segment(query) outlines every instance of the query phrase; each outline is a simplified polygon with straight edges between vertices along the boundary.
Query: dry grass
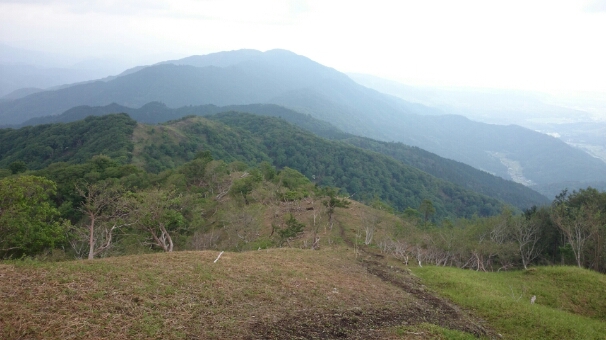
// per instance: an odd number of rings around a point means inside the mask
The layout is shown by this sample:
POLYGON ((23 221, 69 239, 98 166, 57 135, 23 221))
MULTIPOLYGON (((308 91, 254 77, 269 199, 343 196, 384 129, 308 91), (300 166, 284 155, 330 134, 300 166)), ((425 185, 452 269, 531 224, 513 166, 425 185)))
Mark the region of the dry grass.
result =
MULTIPOLYGON (((364 217, 377 211, 352 201, 350 209, 336 209, 334 229, 330 230, 327 217, 320 200, 298 202, 273 202, 258 212, 260 238, 270 239, 271 223, 279 225, 290 213, 307 225, 305 232, 288 243, 293 247, 236 253, 226 253, 214 264, 218 251, 192 251, 107 258, 102 260, 49 263, 18 261, 0 265, 0 339, 266 339, 395 339, 452 338, 450 329, 464 330, 463 337, 490 334, 479 322, 448 302, 430 294, 402 264, 384 257, 375 249, 360 247, 357 237, 364 217), (322 250, 296 249, 310 247, 313 240, 313 216, 315 212, 322 250)), ((376 237, 386 237, 389 229, 398 222, 393 216, 382 214, 376 237)))
POLYGON ((353 255, 336 250, 312 251, 289 249, 274 249, 241 253, 226 253, 214 264, 218 252, 183 252, 111 258, 102 260, 55 263, 20 263, 0 265, 0 338, 14 339, 151 338, 175 339, 188 338, 216 339, 239 338, 259 338, 279 336, 290 319, 301 319, 322 322, 322 316, 340 314, 342 319, 363 318, 366 313, 375 314, 406 309, 413 301, 408 293, 367 273, 366 269, 351 259, 353 255))

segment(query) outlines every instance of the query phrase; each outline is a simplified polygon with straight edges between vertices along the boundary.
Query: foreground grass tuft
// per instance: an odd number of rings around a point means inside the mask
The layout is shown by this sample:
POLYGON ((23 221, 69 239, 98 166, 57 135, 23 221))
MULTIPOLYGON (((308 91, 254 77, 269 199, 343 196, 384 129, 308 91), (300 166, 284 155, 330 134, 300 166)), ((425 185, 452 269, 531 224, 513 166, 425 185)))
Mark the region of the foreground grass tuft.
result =
POLYGON ((506 338, 527 339, 606 339, 606 276, 595 272, 574 267, 539 267, 524 271, 490 273, 478 272, 453 268, 427 266, 422 268, 416 268, 412 271, 420 277, 427 286, 449 298, 455 303, 486 319, 494 329, 506 338), (536 296, 535 305, 530 302, 532 296, 536 296))

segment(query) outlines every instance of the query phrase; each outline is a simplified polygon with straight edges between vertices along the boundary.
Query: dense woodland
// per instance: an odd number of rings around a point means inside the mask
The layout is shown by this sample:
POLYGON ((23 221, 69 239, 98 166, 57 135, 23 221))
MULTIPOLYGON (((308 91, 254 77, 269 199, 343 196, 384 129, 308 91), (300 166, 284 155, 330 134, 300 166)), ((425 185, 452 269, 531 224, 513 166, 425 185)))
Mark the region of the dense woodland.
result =
MULTIPOLYGON (((250 113, 263 116, 278 117, 287 121, 292 124, 326 139, 337 140, 354 145, 360 148, 388 155, 405 164, 416 168, 437 177, 482 194, 504 201, 508 204, 520 209, 525 209, 533 205, 542 205, 547 204, 551 201, 546 197, 531 189, 477 169, 463 163, 444 158, 419 148, 394 142, 386 142, 345 133, 329 123, 316 119, 312 117, 277 105, 265 104, 236 105, 220 107, 213 105, 189 106, 172 109, 161 103, 153 102, 145 105, 138 109, 129 108, 115 104, 97 107, 83 106, 73 108, 60 115, 35 118, 23 124, 24 126, 58 122, 71 122, 83 119, 90 115, 104 115, 114 112, 125 112, 139 122, 151 124, 163 123, 172 120, 177 120, 189 115, 197 115, 206 116, 230 111, 250 113)), ((555 192, 551 199, 560 192, 560 185, 553 185, 547 192, 555 192)), ((600 182, 593 182, 592 186, 602 188, 600 182)))
MULTIPOLYGON (((8 152, 4 153, 0 166, 6 166, 23 158, 29 169, 39 169, 41 164, 63 159, 81 149, 92 157, 88 147, 82 148, 79 143, 87 138, 86 131, 94 127, 103 138, 95 141, 91 147, 106 155, 121 155, 116 159, 124 164, 131 163, 153 173, 159 173, 173 168, 193 159, 198 150, 208 150, 214 158, 229 162, 240 161, 252 166, 266 160, 279 169, 286 166, 300 171, 318 185, 338 187, 353 198, 367 202, 376 196, 399 210, 416 207, 425 199, 432 200, 436 210, 435 218, 452 217, 488 216, 498 213, 505 203, 438 178, 386 156, 334 141, 323 139, 279 119, 238 113, 225 113, 206 117, 188 117, 161 125, 139 125, 133 130, 133 121, 126 116, 114 115, 99 117, 62 125, 45 125, 14 130, 1 130, 0 139, 6 140, 8 152), (68 137, 73 143, 66 146, 53 144, 54 137, 47 139, 49 130, 74 130, 77 137, 68 137), (28 145, 43 145, 47 152, 22 155, 20 150, 26 147, 19 133, 23 131, 31 138, 28 145), (37 136, 32 136, 29 129, 38 129, 37 136)), ((71 159, 70 163, 81 163, 81 157, 71 159)))
POLYGON ((606 193, 591 189, 561 193, 551 204, 520 211, 501 202, 446 182, 381 154, 363 150, 342 142, 325 140, 277 119, 236 113, 225 113, 205 118, 189 117, 162 125, 153 126, 138 124, 125 115, 94 116, 75 123, 0 130, 2 150, 0 161, 0 256, 7 258, 33 257, 51 259, 91 258, 150 252, 192 249, 247 250, 271 247, 302 247, 315 249, 338 242, 338 237, 327 236, 336 226, 356 229, 356 246, 375 247, 406 262, 427 263, 490 271, 523 268, 538 264, 568 264, 606 272, 606 193), (349 209, 362 217, 360 225, 349 225, 340 212, 349 209), (94 132, 99 136, 87 140, 94 132))

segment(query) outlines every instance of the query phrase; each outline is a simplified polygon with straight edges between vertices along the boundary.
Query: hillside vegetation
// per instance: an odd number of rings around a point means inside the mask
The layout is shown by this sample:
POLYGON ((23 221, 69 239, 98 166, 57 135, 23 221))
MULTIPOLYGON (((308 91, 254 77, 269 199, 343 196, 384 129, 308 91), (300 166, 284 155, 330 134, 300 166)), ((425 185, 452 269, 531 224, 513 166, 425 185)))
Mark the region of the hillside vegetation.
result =
POLYGON ((494 215, 500 212, 503 202, 471 191, 454 184, 441 180, 386 156, 341 143, 323 139, 276 118, 237 113, 225 113, 205 118, 193 117, 158 126, 139 125, 133 130, 134 122, 124 115, 112 115, 97 117, 90 117, 85 120, 71 123, 0 130, 13 141, 4 151, 2 162, 7 166, 18 160, 24 162, 27 168, 38 169, 53 162, 62 161, 81 163, 96 154, 110 154, 123 163, 132 157, 132 163, 154 173, 172 169, 194 159, 197 152, 203 150, 209 151, 213 158, 228 162, 239 161, 252 165, 266 161, 279 169, 289 167, 298 170, 318 185, 338 187, 362 201, 371 201, 375 196, 401 211, 408 208, 417 209, 423 200, 431 200, 436 210, 435 217, 469 217, 475 214, 482 216, 494 215), (17 143, 28 138, 29 147, 17 148, 17 143), (30 151, 33 146, 45 149, 45 153, 30 151), (84 136, 79 135, 87 131, 95 132, 84 136), (31 130, 39 131, 33 137, 31 130), (112 146, 120 151, 111 151, 112 146), (68 157, 76 152, 77 157, 68 157))
POLYGON ((324 138, 341 141, 364 149, 382 153, 439 178, 487 196, 501 200, 519 209, 526 209, 534 205, 541 205, 548 204, 549 200, 535 191, 520 184, 505 180, 501 178, 459 162, 443 158, 419 148, 405 145, 401 143, 390 143, 352 135, 341 131, 329 123, 314 118, 276 105, 263 105, 259 104, 226 106, 222 107, 213 105, 191 106, 172 109, 163 104, 154 102, 145 105, 138 109, 129 108, 115 104, 99 107, 84 106, 73 108, 60 115, 43 117, 30 120, 24 125, 33 125, 45 123, 70 122, 82 119, 90 115, 104 115, 117 112, 125 112, 139 122, 150 124, 162 123, 172 120, 177 120, 189 115, 209 116, 224 112, 239 112, 280 118, 303 129, 324 138))
MULTIPOLYGON (((288 212, 275 215, 266 234, 256 234, 259 217, 282 204, 295 204, 302 209, 302 199, 318 202, 340 194, 400 215, 410 223, 425 230, 426 235, 412 236, 404 243, 381 240, 383 247, 423 261, 484 270, 494 270, 541 263, 568 263, 602 272, 606 269, 606 259, 603 224, 606 204, 604 193, 591 189, 561 193, 550 207, 524 209, 523 216, 504 208, 504 204, 429 175, 384 155, 360 149, 342 142, 325 140, 276 118, 237 113, 224 113, 205 118, 191 117, 155 126, 137 125, 131 136, 127 133, 135 123, 123 115, 92 117, 80 122, 36 127, 40 133, 31 139, 58 156, 64 156, 65 148, 61 145, 55 150, 45 143, 58 140, 78 141, 71 136, 48 135, 48 131, 93 130, 103 132, 105 127, 111 127, 109 133, 96 140, 68 145, 68 153, 79 155, 28 173, 28 166, 53 162, 44 154, 28 153, 30 164, 17 159, 1 170, 3 198, 2 231, 10 236, 1 240, 4 256, 19 256, 38 252, 49 246, 68 245, 80 257, 94 253, 84 249, 87 219, 96 220, 85 204, 107 200, 112 206, 104 222, 118 221, 115 228, 131 224, 128 219, 138 220, 159 200, 164 201, 166 214, 153 217, 160 237, 152 243, 163 249, 188 249, 195 235, 208 238, 205 247, 227 245, 229 249, 244 250, 283 244, 288 237, 277 237, 277 229, 287 225, 288 212), (100 155, 114 140, 123 141, 126 147, 118 150, 117 158, 100 155), (27 222, 39 226, 41 221, 50 222, 54 229, 48 232, 28 232, 27 222), (214 238, 234 232, 226 224, 249 232, 221 240, 214 238), (47 204, 48 212, 18 208, 15 202, 28 206, 47 204), (169 240, 166 236, 170 228, 179 240, 169 240), (245 206, 243 215, 233 214, 243 202, 245 206), (141 215, 128 215, 128 210, 137 210, 141 215), (224 228, 218 235, 212 233, 219 228, 224 228), (341 189, 328 189, 324 186, 335 186, 341 189), (90 156, 84 164, 79 160, 90 156)), ((124 239, 108 238, 121 246, 99 245, 99 254, 126 254, 145 250, 136 241, 148 232, 149 226, 140 223, 137 233, 127 233, 124 239)), ((16 159, 23 150, 11 149, 2 157, 16 159)), ((14 136, 13 140, 19 140, 19 130, 2 130, 14 136)), ((99 242, 113 233, 100 231, 99 242)), ((367 233, 372 243, 372 227, 367 233)), ((364 222, 370 227, 376 222, 364 222)))
POLYGON ((328 122, 348 133, 384 141, 395 141, 422 148, 446 158, 453 159, 505 178, 525 183, 551 198, 567 187, 571 189, 585 188, 588 183, 605 183, 606 164, 598 159, 555 138, 517 126, 502 126, 474 122, 461 116, 440 114, 433 109, 389 96, 359 85, 342 73, 290 52, 281 50, 273 50, 268 52, 234 51, 219 55, 197 56, 140 68, 110 80, 78 84, 51 91, 38 92, 22 98, 0 103, 0 117, 4 124, 19 124, 31 118, 60 114, 71 108, 82 105, 106 105, 115 103, 126 106, 139 107, 154 101, 162 102, 171 107, 212 104, 221 106, 251 104, 277 104, 328 122))
POLYGON ((498 213, 502 205, 501 202, 473 192, 429 175, 417 169, 400 163, 383 155, 343 144, 327 141, 277 120, 270 118, 234 113, 223 113, 208 118, 248 131, 254 136, 263 136, 261 144, 277 168, 286 166, 296 169, 320 185, 338 187, 344 189, 355 198, 369 202, 375 194, 382 200, 399 210, 418 207, 425 198, 434 202, 437 216, 462 216, 469 217, 475 214, 486 216, 498 213))
POLYGON ((157 127, 147 127, 147 133, 141 132, 141 138, 136 140, 134 162, 140 162, 149 171, 155 172, 170 168, 179 161, 183 162, 197 149, 210 150, 214 158, 230 161, 260 162, 268 160, 278 168, 288 167, 296 169, 319 185, 339 187, 360 200, 371 201, 375 195, 397 209, 417 208, 424 198, 434 202, 437 217, 452 216, 492 215, 500 211, 502 202, 472 192, 434 177, 382 155, 339 143, 328 141, 296 128, 285 122, 272 118, 236 113, 224 113, 204 119, 194 117, 157 127), (146 145, 141 148, 137 144, 146 145))
POLYGON ((82 163, 88 161, 93 155, 104 154, 125 163, 129 162, 133 146, 130 138, 137 123, 124 114, 108 116, 87 118, 80 121, 64 124, 41 125, 24 127, 19 129, 0 129, 0 168, 5 168, 12 163, 17 161, 24 162, 28 169, 40 169, 57 162, 82 163))

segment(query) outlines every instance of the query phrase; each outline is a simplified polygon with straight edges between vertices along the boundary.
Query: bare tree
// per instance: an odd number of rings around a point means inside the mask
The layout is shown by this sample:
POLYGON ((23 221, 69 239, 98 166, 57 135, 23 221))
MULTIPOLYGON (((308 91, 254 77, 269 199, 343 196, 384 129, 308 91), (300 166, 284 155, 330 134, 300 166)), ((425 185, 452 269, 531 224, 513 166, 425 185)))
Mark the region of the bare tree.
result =
POLYGON ((409 259, 411 246, 406 242, 401 240, 386 239, 380 242, 380 247, 383 253, 389 254, 393 256, 397 259, 402 261, 406 265, 408 265, 409 259))
POLYGON ((207 232, 198 232, 194 233, 190 243, 192 248, 198 250, 215 249, 220 235, 221 234, 212 229, 207 232))
POLYGON ((583 253, 587 242, 598 230, 597 219, 599 216, 599 209, 594 205, 585 205, 578 207, 570 207, 564 204, 561 204, 553 208, 552 217, 554 222, 562 232, 566 238, 567 243, 571 246, 578 267, 582 267, 583 261, 583 253))
POLYGON ((378 211, 373 211, 369 212, 365 212, 363 218, 365 237, 364 241, 365 245, 369 245, 372 241, 376 227, 381 221, 381 217, 378 211))
POLYGON ((182 214, 185 204, 183 196, 179 195, 173 191, 156 188, 149 190, 136 193, 127 198, 128 205, 131 210, 131 222, 135 228, 149 233, 151 242, 147 244, 158 247, 166 252, 172 252, 174 248, 174 241, 170 233, 182 226, 184 220, 182 214))
POLYGON ((112 245, 114 232, 118 229, 126 225, 125 220, 128 213, 127 209, 120 204, 121 191, 119 187, 108 181, 104 181, 94 184, 87 184, 83 186, 77 186, 76 190, 83 200, 79 209, 86 217, 85 227, 88 240, 88 258, 89 260, 109 249, 112 245))
POLYGON ((540 229, 538 224, 531 220, 527 220, 522 216, 515 218, 511 221, 511 227, 510 231, 512 239, 516 242, 519 254, 522 260, 523 267, 526 269, 530 263, 540 255, 541 249, 539 245, 540 233, 540 229))
POLYGON ((319 230, 321 225, 320 220, 321 222, 321 209, 320 207, 316 207, 315 208, 314 203, 312 198, 310 202, 312 206, 311 208, 312 214, 312 223, 313 233, 312 237, 313 237, 311 249, 315 250, 319 249, 320 245, 320 241, 319 230))

